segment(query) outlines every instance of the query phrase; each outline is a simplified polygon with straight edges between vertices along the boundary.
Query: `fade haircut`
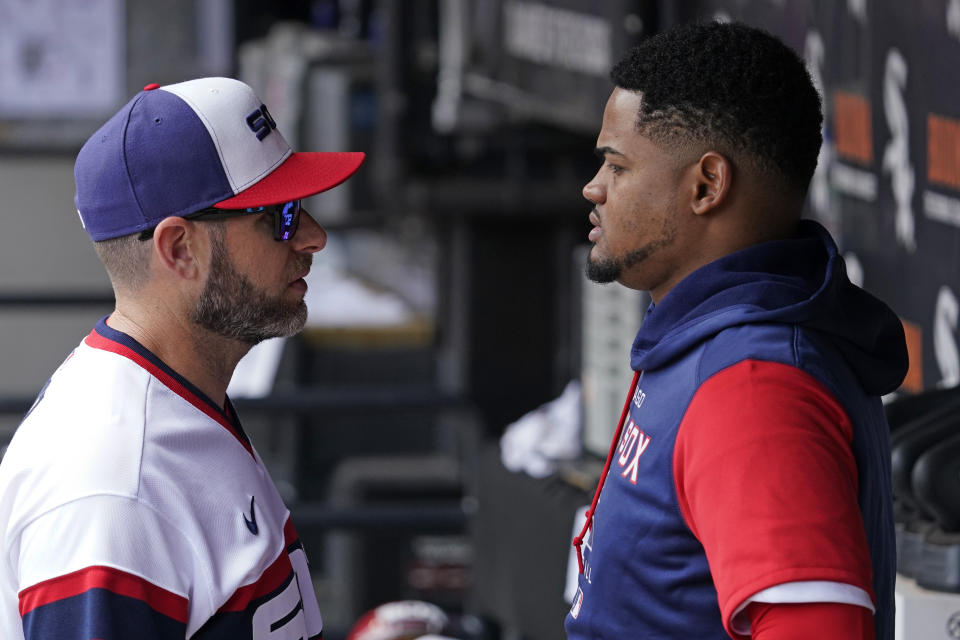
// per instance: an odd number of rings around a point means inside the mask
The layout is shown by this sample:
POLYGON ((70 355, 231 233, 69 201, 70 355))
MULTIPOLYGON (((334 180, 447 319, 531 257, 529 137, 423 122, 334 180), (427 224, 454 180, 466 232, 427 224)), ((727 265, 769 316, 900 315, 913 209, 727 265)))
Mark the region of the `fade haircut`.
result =
POLYGON ((795 189, 800 199, 805 195, 815 169, 822 140, 821 130, 822 120, 820 99, 803 62, 795 52, 769 33, 743 24, 714 22, 702 24, 686 24, 653 36, 627 52, 611 71, 611 78, 618 87, 640 93, 642 97, 637 122, 638 132, 658 143, 703 143, 720 146, 719 151, 731 153, 761 170, 778 176, 795 189))
POLYGON ((140 241, 138 232, 133 234, 96 242, 94 242, 94 248, 105 268, 115 290, 134 291, 142 287, 148 281, 151 255, 152 251, 152 241, 140 241))

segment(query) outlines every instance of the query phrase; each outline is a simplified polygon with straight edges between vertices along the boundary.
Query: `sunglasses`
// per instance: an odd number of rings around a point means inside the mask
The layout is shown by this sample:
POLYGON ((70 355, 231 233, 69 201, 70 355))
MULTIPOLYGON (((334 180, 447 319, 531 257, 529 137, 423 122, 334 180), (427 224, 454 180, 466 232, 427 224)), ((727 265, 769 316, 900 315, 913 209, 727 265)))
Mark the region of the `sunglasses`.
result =
MULTIPOLYGON (((215 220, 261 213, 267 213, 273 216, 274 224, 274 240, 283 242, 288 241, 295 235, 299 225, 301 210, 301 200, 294 200, 282 204, 234 210, 226 209, 208 208, 183 216, 184 219, 197 220, 215 220)), ((152 238, 155 227, 140 232, 139 240, 147 240, 152 238)))

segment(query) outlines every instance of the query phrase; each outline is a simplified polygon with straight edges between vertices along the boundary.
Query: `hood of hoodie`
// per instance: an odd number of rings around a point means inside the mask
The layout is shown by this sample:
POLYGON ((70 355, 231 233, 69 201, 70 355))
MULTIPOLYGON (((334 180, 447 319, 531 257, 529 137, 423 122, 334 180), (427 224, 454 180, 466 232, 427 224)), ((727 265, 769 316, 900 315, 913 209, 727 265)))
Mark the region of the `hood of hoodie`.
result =
POLYGON ((694 346, 727 328, 743 324, 764 323, 798 324, 819 332, 835 344, 868 393, 878 395, 896 390, 906 374, 908 362, 902 323, 886 304, 849 281, 844 262, 828 232, 818 222, 803 220, 796 238, 760 244, 729 255, 702 267, 685 278, 655 306, 651 305, 635 340, 631 355, 631 367, 636 370, 652 370, 668 364, 694 346))

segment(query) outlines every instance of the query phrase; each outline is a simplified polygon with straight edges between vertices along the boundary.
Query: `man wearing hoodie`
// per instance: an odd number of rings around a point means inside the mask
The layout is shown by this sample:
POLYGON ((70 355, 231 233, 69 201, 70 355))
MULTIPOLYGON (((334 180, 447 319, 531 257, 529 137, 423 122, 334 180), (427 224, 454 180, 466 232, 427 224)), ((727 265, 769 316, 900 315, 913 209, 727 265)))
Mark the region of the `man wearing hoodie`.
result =
POLYGON ((566 622, 567 638, 754 638, 760 640, 827 638, 893 638, 895 558, 888 432, 879 397, 898 388, 907 370, 903 328, 889 307, 849 282, 833 239, 821 225, 800 216, 821 143, 821 102, 798 55, 771 35, 741 24, 685 25, 648 39, 625 55, 610 74, 616 86, 606 105, 596 150, 603 166, 582 191, 592 205, 588 277, 651 292, 652 302, 630 352, 635 378, 583 531, 575 540, 581 565, 578 590, 566 622))

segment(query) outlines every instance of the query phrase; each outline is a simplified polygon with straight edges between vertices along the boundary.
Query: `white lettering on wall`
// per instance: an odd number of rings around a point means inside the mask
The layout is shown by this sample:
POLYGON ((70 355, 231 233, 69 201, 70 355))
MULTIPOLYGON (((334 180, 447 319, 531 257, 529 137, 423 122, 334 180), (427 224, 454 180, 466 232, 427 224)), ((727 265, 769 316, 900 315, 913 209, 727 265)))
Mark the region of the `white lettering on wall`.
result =
POLYGON ((929 190, 923 192, 924 211, 927 217, 942 223, 951 225, 956 227, 960 227, 960 200, 929 190))
POLYGON ((830 182, 838 191, 855 198, 870 202, 876 201, 878 193, 878 183, 877 176, 871 172, 858 169, 842 163, 836 162, 830 168, 830 182))
POLYGON ((504 39, 506 51, 516 57, 547 65, 606 78, 612 63, 612 28, 608 21, 599 17, 536 3, 515 1, 504 4, 504 39))

